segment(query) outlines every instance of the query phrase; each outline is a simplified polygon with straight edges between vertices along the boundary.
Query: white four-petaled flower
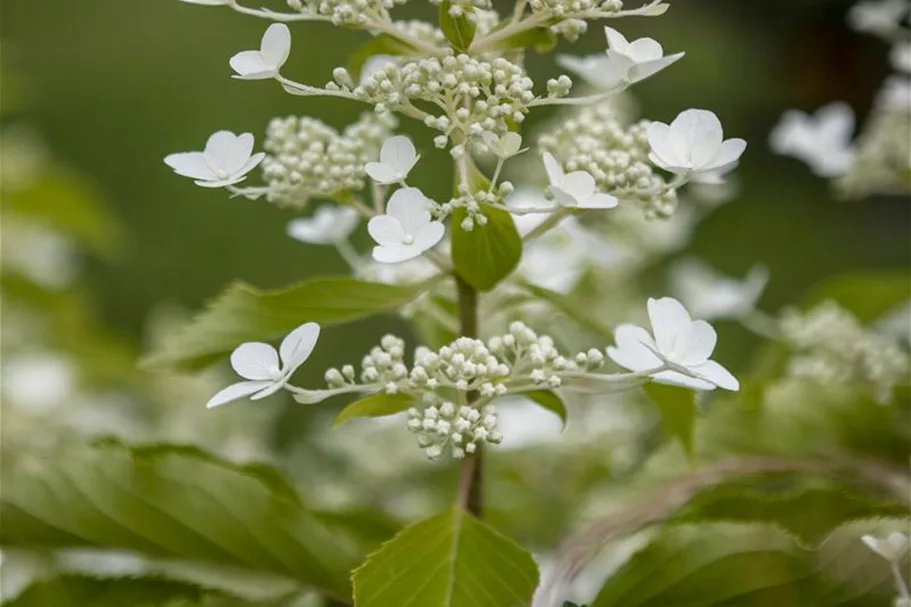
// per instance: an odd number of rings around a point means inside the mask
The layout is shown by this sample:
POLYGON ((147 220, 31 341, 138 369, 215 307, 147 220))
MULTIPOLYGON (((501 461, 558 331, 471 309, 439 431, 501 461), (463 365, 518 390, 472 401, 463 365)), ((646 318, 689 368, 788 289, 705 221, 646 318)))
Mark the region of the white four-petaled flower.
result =
POLYGON ((619 32, 609 27, 604 27, 608 45, 606 53, 586 57, 558 56, 558 64, 575 73, 594 86, 605 89, 610 89, 628 86, 651 76, 683 57, 683 52, 665 56, 661 44, 650 38, 642 38, 630 42, 619 32))
POLYGON ((231 364, 235 371, 246 380, 229 386, 216 394, 207 403, 207 408, 212 408, 248 396, 253 400, 261 399, 272 394, 285 387, 291 376, 308 358, 314 349, 320 333, 319 325, 311 322, 302 325, 291 332, 282 340, 278 353, 271 345, 260 342, 248 342, 236 347, 231 356, 231 364))
POLYGON ((614 196, 597 192, 595 178, 586 171, 576 171, 566 174, 554 156, 548 152, 544 152, 543 157, 544 164, 554 198, 560 206, 583 208, 612 208, 618 206, 618 200, 614 196))
POLYGON ((607 354, 617 364, 636 373, 664 368, 649 375, 655 382, 680 386, 697 390, 712 390, 717 387, 734 391, 739 390, 739 382, 727 369, 709 358, 714 350, 717 338, 715 330, 706 322, 701 320, 693 321, 683 305, 673 298, 648 299, 648 313, 654 334, 654 338, 645 328, 629 324, 619 325, 615 331, 616 346, 607 348, 607 354))
POLYGON ((911 545, 908 535, 898 532, 894 532, 886 538, 878 538, 871 535, 864 535, 861 539, 870 549, 890 562, 897 562, 907 553, 911 545))
POLYGON ((675 264, 671 269, 671 282, 673 290, 691 313, 696 316, 708 320, 723 318, 740 318, 753 310, 768 281, 769 275, 768 270, 763 266, 754 266, 744 279, 740 280, 721 275, 705 264, 694 259, 685 259, 675 264))
POLYGON ((746 147, 746 143, 743 139, 735 138, 723 140, 723 129, 718 117, 712 112, 707 110, 689 109, 679 114, 670 125, 658 122, 650 123, 647 130, 647 139, 651 149, 649 157, 653 164, 672 173, 694 180, 718 182, 723 175, 736 167, 746 147))
POLYGON ((331 245, 347 240, 358 224, 360 216, 353 208, 327 205, 323 205, 311 217, 292 220, 287 227, 287 234, 293 238, 305 243, 323 245, 331 245))
POLYGON ((251 133, 236 135, 229 131, 219 131, 208 137, 204 152, 191 152, 170 154, 163 161, 178 174, 194 179, 195 184, 204 187, 215 188, 235 184, 245 179, 246 175, 266 157, 264 153, 252 154, 255 139, 251 133))
POLYGON ((855 124, 854 113, 850 106, 842 102, 835 102, 822 107, 813 116, 797 110, 787 110, 770 135, 770 147, 778 154, 793 156, 808 164, 813 172, 822 177, 832 177, 844 174, 849 170, 853 162, 853 151, 851 147, 851 140, 855 124))
POLYGON ((482 135, 482 139, 491 152, 501 160, 505 160, 526 150, 521 150, 522 138, 518 133, 512 132, 508 132, 502 135, 498 136, 491 132, 485 131, 482 135))
POLYGON ((380 184, 392 184, 404 181, 419 159, 414 146, 410 139, 405 136, 395 136, 385 140, 380 151, 380 157, 378 162, 370 162, 365 165, 365 171, 374 181, 380 184))
POLYGON ((274 23, 267 28, 261 40, 260 49, 239 52, 232 57, 229 62, 236 74, 233 78, 248 80, 255 80, 270 79, 276 77, 290 54, 291 38, 289 28, 283 23, 274 23))
POLYGON ((428 201, 421 191, 416 188, 401 188, 392 195, 387 205, 386 214, 373 217, 368 223, 368 232, 378 244, 373 250, 372 255, 375 260, 382 263, 399 263, 416 257, 435 246, 444 237, 445 227, 440 221, 432 221, 428 206, 428 201))

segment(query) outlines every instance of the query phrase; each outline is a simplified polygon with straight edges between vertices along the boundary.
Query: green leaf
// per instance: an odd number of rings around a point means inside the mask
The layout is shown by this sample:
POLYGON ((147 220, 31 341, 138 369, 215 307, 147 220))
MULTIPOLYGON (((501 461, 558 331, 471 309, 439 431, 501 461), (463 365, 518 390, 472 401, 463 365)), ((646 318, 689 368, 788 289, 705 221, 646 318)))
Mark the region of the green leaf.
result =
POLYGON ((697 410, 696 395, 694 391, 682 388, 654 383, 647 383, 642 388, 659 409, 666 431, 679 440, 688 458, 692 461, 694 457, 694 429, 697 410))
POLYGON ((911 269, 907 268, 897 272, 866 272, 840 275, 822 282, 812 288, 805 298, 803 308, 807 309, 826 300, 833 300, 853 313, 864 324, 873 322, 909 299, 908 285, 911 280, 911 269))
POLYGON ((485 523, 457 507, 407 528, 372 555, 353 575, 355 602, 358 607, 402 607, 406 605, 425 607, 524 607, 529 605, 538 583, 537 566, 529 553, 485 523))
POLYGON ((791 537, 776 527, 764 525, 741 525, 719 523, 713 524, 676 526, 665 529, 653 542, 636 554, 609 578, 591 607, 721 607, 759 607, 771 605, 778 607, 803 607, 817 603, 803 602, 806 597, 796 584, 811 576, 814 568, 806 553, 797 546, 791 537), (754 597, 770 591, 778 601, 770 602, 771 595, 765 595, 761 602, 754 597))
POLYGON ((241 343, 249 341, 268 341, 278 339, 305 322, 332 324, 348 322, 374 314, 393 310, 412 300, 429 287, 435 279, 411 285, 391 285, 367 282, 345 277, 312 279, 283 290, 261 291, 243 283, 235 283, 164 346, 144 360, 144 364, 153 368, 191 370, 200 369, 227 355, 241 343))
POLYGON ((63 575, 31 584, 14 599, 3 603, 4 607, 108 607, 161 607, 179 599, 198 604, 208 594, 205 590, 195 585, 182 582, 158 578, 99 578, 82 575, 63 575))
POLYGON ((522 255, 522 241, 511 215, 507 211, 487 207, 482 209, 483 214, 488 218, 485 226, 475 225, 471 231, 462 230, 461 223, 466 217, 465 209, 456 209, 452 215, 452 258, 457 272, 467 283, 476 289, 486 291, 494 287, 517 267, 522 255))
POLYGON ((338 520, 326 521, 321 515, 308 510, 277 471, 265 472, 265 466, 237 466, 189 448, 161 446, 134 450, 113 442, 90 447, 75 445, 38 462, 27 456, 2 458, 4 488, 0 500, 0 544, 7 547, 61 549, 82 547, 133 551, 154 558, 174 559, 230 567, 240 571, 272 575, 277 583, 293 580, 339 598, 350 597, 349 572, 376 543, 338 520))
POLYGON ((381 392, 358 400, 348 405, 339 413, 332 426, 337 426, 355 418, 370 417, 380 417, 392 415, 407 410, 412 404, 414 400, 412 396, 405 394, 388 394, 381 392))
POLYGON ((545 409, 557 415, 560 419, 564 427, 567 423, 568 413, 564 402, 558 394, 550 390, 541 390, 522 394, 527 398, 531 400, 545 409))
POLYGON ((885 502, 847 488, 830 483, 783 489, 776 483, 764 491, 751 484, 747 485, 742 482, 732 482, 710 488, 700 493, 676 516, 677 520, 694 522, 708 520, 738 522, 760 522, 776 524, 797 537, 807 544, 815 546, 829 533, 843 523, 855 519, 879 516, 901 516, 907 512, 907 505, 896 502, 885 502))
POLYGON ((472 18, 474 14, 474 7, 459 5, 463 12, 459 17, 453 17, 449 12, 453 5, 452 0, 443 0, 439 9, 439 19, 440 27, 447 39, 455 50, 465 53, 469 48, 474 38, 477 28, 477 23, 472 18))
POLYGON ((608 341, 613 341, 613 333, 611 329, 589 315, 588 311, 584 310, 572 299, 560 293, 524 281, 520 284, 525 290, 548 303, 584 328, 589 330, 608 341))
POLYGON ((348 70, 355 82, 359 80, 362 68, 368 59, 376 55, 408 56, 416 54, 417 50, 410 45, 388 34, 380 34, 380 35, 370 39, 357 49, 350 57, 348 63, 348 70))
MULTIPOLYGON (((488 50, 499 51, 532 47, 539 53, 548 53, 554 49, 558 41, 557 35, 548 27, 539 27, 537 28, 525 29, 503 39, 498 41, 487 47, 488 50)), ((503 24, 508 25, 508 21, 503 24)))

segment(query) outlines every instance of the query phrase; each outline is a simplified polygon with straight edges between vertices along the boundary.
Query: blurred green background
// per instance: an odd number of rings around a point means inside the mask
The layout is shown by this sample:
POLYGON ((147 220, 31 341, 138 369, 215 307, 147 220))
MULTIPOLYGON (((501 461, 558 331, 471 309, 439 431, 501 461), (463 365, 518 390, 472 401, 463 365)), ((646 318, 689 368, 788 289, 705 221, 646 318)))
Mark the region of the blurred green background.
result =
MULTIPOLYGON (((98 310, 109 325, 127 337, 139 338, 149 309, 166 300, 195 309, 237 278, 262 287, 276 287, 309 275, 345 270, 331 249, 303 246, 283 236, 291 212, 196 187, 171 173, 161 159, 170 152, 200 149, 209 134, 218 129, 253 132, 260 142, 269 117, 294 113, 314 115, 340 128, 366 109, 354 103, 289 97, 272 83, 232 81, 227 59, 238 50, 256 47, 265 23, 221 8, 198 6, 171 0, 3 0, 2 12, 3 103, 6 108, 21 108, 12 117, 35 126, 56 156, 91 178, 128 227, 128 247, 115 263, 89 262, 88 278, 96 293, 98 310)), ((719 113, 728 135, 744 137, 750 144, 738 176, 742 194, 701 224, 692 249, 725 272, 740 275, 755 262, 766 263, 772 269, 772 281, 763 303, 770 310, 789 302, 821 278, 850 269, 908 265, 911 204, 899 197, 844 203, 835 201, 828 185, 795 160, 772 156, 766 145, 768 132, 786 107, 812 110, 836 98, 848 101, 863 118, 888 70, 887 46, 875 38, 847 30, 844 19, 850 0, 672 0, 672 9, 661 19, 625 19, 618 25, 628 37, 655 36, 668 51, 686 50, 685 60, 634 90, 645 116, 666 121, 688 107, 709 107, 719 113)), ((319 24, 297 24, 287 74, 301 81, 323 83, 367 35, 319 24)), ((374 324, 332 329, 330 335, 354 339, 358 352, 384 329, 374 324)), ((433 192, 449 169, 447 162, 423 162, 416 182, 433 192)), ((578 44, 561 43, 559 52, 588 53, 604 48, 601 30, 594 26, 578 44)), ((551 57, 530 56, 532 74, 554 73, 551 57)), ((428 134, 420 124, 404 125, 426 151, 431 148, 428 134)), ((407 9, 433 15, 430 4, 415 2, 407 9)))

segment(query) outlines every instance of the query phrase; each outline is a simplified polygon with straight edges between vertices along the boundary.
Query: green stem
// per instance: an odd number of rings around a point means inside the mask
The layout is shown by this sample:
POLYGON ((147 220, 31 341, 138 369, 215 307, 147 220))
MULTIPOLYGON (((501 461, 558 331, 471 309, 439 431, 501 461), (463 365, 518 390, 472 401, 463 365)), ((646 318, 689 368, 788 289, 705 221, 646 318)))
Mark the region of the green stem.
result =
MULTIPOLYGON (((458 503, 479 519, 483 516, 483 451, 480 444, 475 453, 464 458, 461 465, 458 493, 458 503)), ((457 275, 456 280, 458 295, 458 307, 460 330, 462 336, 477 338, 479 333, 478 326, 478 291, 457 275)), ((468 395, 469 405, 477 400, 477 393, 471 392, 468 395)))

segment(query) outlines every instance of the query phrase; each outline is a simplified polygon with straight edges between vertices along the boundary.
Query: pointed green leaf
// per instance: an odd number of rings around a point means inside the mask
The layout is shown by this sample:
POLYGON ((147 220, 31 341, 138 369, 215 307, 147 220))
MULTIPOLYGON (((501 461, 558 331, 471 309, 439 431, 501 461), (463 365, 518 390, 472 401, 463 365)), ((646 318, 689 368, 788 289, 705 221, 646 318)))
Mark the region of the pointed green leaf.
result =
POLYGON ((12 547, 60 549, 81 547, 133 551, 150 557, 183 560, 273 576, 277 582, 293 580, 340 598, 350 597, 349 572, 376 543, 340 520, 325 520, 320 514, 309 511, 289 489, 290 485, 275 471, 265 474, 262 467, 238 466, 186 448, 156 447, 136 450, 112 443, 93 446, 72 446, 43 460, 8 456, 3 457, 3 491, 0 497, 0 545, 12 547))
POLYGON ((439 19, 440 27, 449 42, 456 51, 464 52, 468 50, 474 38, 478 26, 474 18, 474 8, 463 4, 457 6, 463 12, 458 17, 454 17, 450 14, 450 10, 453 6, 452 0, 445 0, 440 4, 439 13, 439 19))
POLYGON ((316 322, 324 324, 339 324, 383 312, 392 311, 415 298, 429 287, 435 279, 411 285, 394 285, 366 282, 346 277, 312 279, 286 289, 270 291, 259 290, 243 283, 234 284, 163 347, 149 356, 144 363, 153 368, 192 370, 204 367, 227 355, 244 341, 270 341, 278 339, 305 322, 316 322))
POLYGON ((413 404, 414 400, 412 396, 405 394, 395 394, 377 393, 356 401, 346 406, 338 415, 332 425, 337 426, 355 418, 366 417, 380 417, 392 415, 406 410, 413 404))
POLYGON ((693 434, 697 410, 696 395, 694 391, 682 388, 654 383, 648 383, 643 386, 644 391, 659 409, 666 431, 679 440, 688 458, 692 460, 694 456, 693 434))
POLYGON ((582 309, 575 301, 563 294, 524 281, 520 284, 526 291, 548 303, 558 311, 561 312, 584 328, 609 341, 613 341, 613 335, 612 330, 590 315, 590 311, 582 309))
POLYGON ((552 390, 540 390, 523 394, 527 398, 531 400, 545 409, 557 415, 565 428, 567 422, 568 414, 565 404, 560 396, 552 390))
POLYGON ((452 215, 452 258, 457 272, 471 286, 482 291, 490 290, 506 277, 517 267, 522 255, 522 241, 511 215, 502 209, 485 208, 481 210, 487 218, 486 226, 475 225, 473 229, 468 231, 461 228, 461 223, 466 217, 465 209, 456 209, 452 215))
POLYGON ((355 602, 358 607, 402 607, 406 605, 425 607, 528 607, 538 583, 538 572, 534 560, 528 552, 484 523, 457 507, 445 512, 407 528, 372 555, 354 574, 355 602))

